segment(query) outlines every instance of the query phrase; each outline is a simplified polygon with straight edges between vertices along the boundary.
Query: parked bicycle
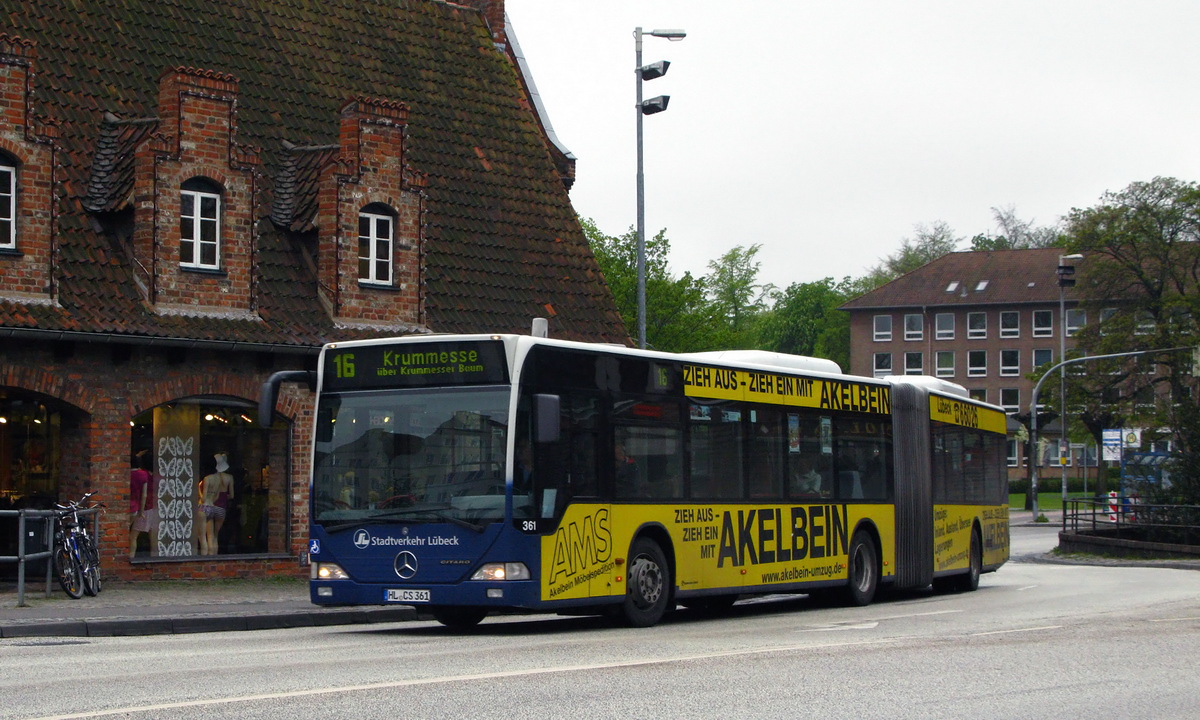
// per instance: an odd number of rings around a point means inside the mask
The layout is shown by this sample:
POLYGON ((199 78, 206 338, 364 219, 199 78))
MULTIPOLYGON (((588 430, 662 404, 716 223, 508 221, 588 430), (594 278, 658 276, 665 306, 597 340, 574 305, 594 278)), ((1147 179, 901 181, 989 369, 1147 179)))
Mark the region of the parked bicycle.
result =
POLYGON ((57 520, 55 547, 53 558, 55 573, 59 583, 70 597, 77 599, 86 594, 95 597, 101 590, 101 572, 98 551, 95 540, 85 524, 80 518, 80 511, 105 506, 101 503, 84 506, 96 492, 88 492, 79 500, 56 504, 57 520))

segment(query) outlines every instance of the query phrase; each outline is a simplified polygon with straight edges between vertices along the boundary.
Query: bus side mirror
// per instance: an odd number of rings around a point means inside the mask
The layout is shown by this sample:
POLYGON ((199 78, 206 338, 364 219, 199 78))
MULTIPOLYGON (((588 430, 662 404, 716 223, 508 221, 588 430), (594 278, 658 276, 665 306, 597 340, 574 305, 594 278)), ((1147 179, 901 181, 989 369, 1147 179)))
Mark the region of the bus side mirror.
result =
POLYGON ((551 443, 558 442, 561 436, 560 423, 560 396, 550 394, 534 394, 534 405, 535 443, 551 443))

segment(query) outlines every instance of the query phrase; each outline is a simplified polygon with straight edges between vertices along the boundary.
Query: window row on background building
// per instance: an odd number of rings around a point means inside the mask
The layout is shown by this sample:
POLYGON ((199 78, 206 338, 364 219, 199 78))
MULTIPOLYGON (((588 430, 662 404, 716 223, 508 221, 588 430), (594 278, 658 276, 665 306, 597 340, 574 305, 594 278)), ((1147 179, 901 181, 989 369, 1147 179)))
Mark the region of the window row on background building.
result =
MULTIPOLYGON (((1031 337, 1053 337, 1056 311, 1051 309, 1028 311, 1031 337)), ((1021 310, 999 311, 997 332, 999 338, 1018 338, 1022 336, 1021 310)), ((958 314, 951 312, 939 313, 933 315, 933 337, 937 340, 956 340, 958 314)), ((987 339, 989 335, 989 313, 982 311, 966 313, 966 326, 965 335, 967 339, 987 339)), ((922 341, 926 339, 925 316, 920 313, 903 314, 903 341, 922 341)), ((894 317, 889 314, 880 314, 873 317, 873 341, 886 342, 901 337, 893 332, 894 317)), ((1074 336, 1086 323, 1086 310, 1075 308, 1066 310, 1066 333, 1068 337, 1074 336)))
POLYGON ((1023 365, 1020 350, 1006 349, 997 351, 975 350, 960 352, 953 350, 938 350, 930 353, 932 362, 927 365, 927 354, 922 351, 911 351, 902 353, 878 352, 873 354, 873 373, 876 378, 891 375, 933 375, 944 378, 961 377, 959 359, 965 355, 965 376, 971 378, 989 377, 989 354, 995 364, 993 368, 1000 377, 1019 377, 1054 361, 1054 350, 1049 348, 1036 348, 1029 353, 1029 365, 1023 365))

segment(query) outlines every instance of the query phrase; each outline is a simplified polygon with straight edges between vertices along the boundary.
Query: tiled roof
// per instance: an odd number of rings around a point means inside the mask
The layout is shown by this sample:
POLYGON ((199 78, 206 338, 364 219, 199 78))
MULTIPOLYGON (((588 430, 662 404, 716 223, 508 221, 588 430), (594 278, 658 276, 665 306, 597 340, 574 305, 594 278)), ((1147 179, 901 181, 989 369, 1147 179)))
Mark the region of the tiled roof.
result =
MULTIPOLYGON (((950 253, 894 280, 843 305, 842 309, 850 311, 868 309, 911 307, 962 306, 1022 303, 1057 303, 1059 298, 1057 279, 1058 258, 1066 252, 1060 248, 1033 249, 950 253)), ((1067 288, 1066 299, 1074 300, 1074 289, 1067 288)), ((1078 271, 1086 259, 1073 262, 1078 271)))
POLYGON ((257 317, 158 314, 144 304, 124 239, 101 235, 81 208, 100 213, 122 209, 132 186, 130 151, 154 126, 159 75, 171 67, 197 67, 231 74, 238 79, 237 142, 261 150, 263 213, 298 234, 312 229, 314 168, 338 140, 339 108, 355 96, 381 97, 404 103, 409 112, 406 160, 415 172, 426 174, 425 282, 428 330, 443 332, 527 332, 531 317, 551 315, 551 332, 560 337, 623 343, 628 338, 520 83, 517 69, 493 43, 478 11, 433 0, 327 0, 321 3, 273 0, 48 3, 0 0, 9 33, 35 43, 33 111, 58 123, 60 209, 56 221, 58 305, 0 298, 0 326, 303 346, 371 332, 338 328, 318 301, 309 248, 265 219, 259 223, 257 317))
POLYGON ((122 120, 106 112, 99 128, 85 197, 82 202, 84 209, 93 212, 104 212, 118 210, 132 191, 134 180, 133 154, 138 144, 157 128, 157 118, 122 120))

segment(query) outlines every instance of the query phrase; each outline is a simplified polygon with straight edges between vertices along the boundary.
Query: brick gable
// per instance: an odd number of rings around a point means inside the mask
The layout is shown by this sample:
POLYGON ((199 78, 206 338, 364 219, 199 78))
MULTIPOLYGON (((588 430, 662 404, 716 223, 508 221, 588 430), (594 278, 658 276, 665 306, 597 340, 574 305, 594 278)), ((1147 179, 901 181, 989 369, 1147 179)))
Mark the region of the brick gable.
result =
POLYGON ((253 295, 256 203, 255 169, 258 163, 257 153, 236 143, 238 83, 235 77, 224 73, 179 67, 164 73, 159 80, 158 106, 159 128, 135 149, 133 255, 150 303, 159 311, 219 311, 248 314, 255 308, 253 295), (180 192, 185 181, 201 177, 221 188, 217 271, 198 271, 180 267, 180 192))
POLYGON ((423 249, 422 226, 424 176, 412 172, 405 164, 407 109, 402 103, 361 97, 347 103, 340 112, 339 155, 321 174, 318 193, 318 274, 321 297, 336 321, 387 326, 397 321, 414 324, 422 323, 421 253, 423 249), (359 214, 369 205, 383 206, 394 221, 391 261, 392 279, 387 285, 369 284, 359 273, 359 214))

